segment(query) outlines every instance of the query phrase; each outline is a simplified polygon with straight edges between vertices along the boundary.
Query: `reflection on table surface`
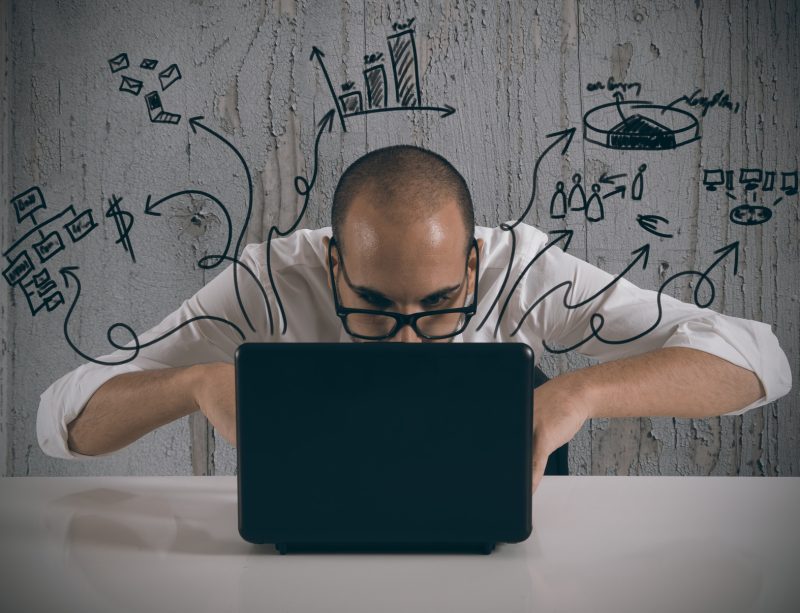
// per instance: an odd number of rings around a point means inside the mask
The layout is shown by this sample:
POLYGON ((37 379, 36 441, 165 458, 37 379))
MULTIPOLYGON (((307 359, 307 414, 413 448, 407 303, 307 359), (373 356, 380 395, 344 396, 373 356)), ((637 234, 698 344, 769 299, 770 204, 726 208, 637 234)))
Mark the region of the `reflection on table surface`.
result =
POLYGON ((242 540, 238 533, 235 477, 95 478, 12 478, 0 480, 0 587, 4 610, 161 611, 513 611, 548 610, 571 611, 701 611, 800 610, 800 591, 795 576, 800 560, 800 538, 794 522, 800 508, 800 478, 546 477, 534 498, 534 529, 531 538, 520 544, 500 544, 491 556, 466 553, 298 553, 279 556, 272 545, 256 546, 242 540))

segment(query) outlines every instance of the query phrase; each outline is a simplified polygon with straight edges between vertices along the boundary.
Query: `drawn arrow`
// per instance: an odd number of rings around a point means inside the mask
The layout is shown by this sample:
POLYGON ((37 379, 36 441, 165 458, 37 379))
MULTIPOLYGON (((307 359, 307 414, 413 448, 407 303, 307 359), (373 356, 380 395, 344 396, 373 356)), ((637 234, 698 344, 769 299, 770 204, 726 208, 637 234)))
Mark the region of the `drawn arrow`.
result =
POLYGON ((202 123, 203 116, 196 116, 189 119, 189 124, 193 133, 197 134, 197 128, 204 130, 225 144, 236 155, 243 167, 246 175, 248 186, 247 208, 243 224, 235 246, 234 257, 234 287, 237 300, 241 311, 250 329, 255 332, 255 328, 252 323, 248 315, 242 300, 238 284, 238 274, 236 274, 236 268, 239 264, 238 257, 250 219, 252 213, 253 195, 253 182, 250 170, 243 156, 234 145, 221 135, 212 129, 202 123))
POLYGON ((701 308, 705 308, 713 302, 715 295, 715 286, 708 276, 710 272, 732 253, 734 257, 734 266, 733 273, 735 276, 738 272, 739 260, 739 240, 724 246, 713 253, 719 255, 705 271, 701 274, 701 278, 694 290, 693 295, 695 304, 701 308), (698 296, 700 288, 703 283, 709 284, 709 299, 701 304, 698 296))
POLYGON ((346 132, 347 130, 342 109, 339 103, 339 100, 323 60, 321 59, 326 55, 317 47, 313 45, 311 54, 309 58, 312 62, 315 58, 320 66, 334 102, 342 129, 346 132))
MULTIPOLYGON (((271 246, 274 235, 283 237, 292 233, 300 223, 306 212, 309 202, 311 192, 317 180, 319 161, 319 146, 322 134, 326 132, 330 133, 333 125, 334 109, 325 114, 318 124, 318 128, 314 143, 312 159, 312 170, 310 178, 299 176, 295 177, 294 185, 296 192, 304 198, 300 213, 288 230, 282 231, 275 224, 269 229, 267 241, 267 267, 270 284, 275 297, 283 324, 282 329, 282 334, 286 333, 288 323, 282 301, 276 284, 274 280, 271 265, 271 246)), ((274 334, 274 323, 271 310, 267 301, 270 327, 270 334, 274 334)))
POLYGON ((189 319, 165 333, 145 343, 140 343, 136 333, 129 325, 119 322, 115 323, 108 328, 106 335, 108 342, 115 348, 134 352, 129 357, 116 361, 101 360, 84 353, 72 340, 69 333, 69 320, 81 295, 81 285, 79 277, 74 273, 80 268, 76 266, 66 266, 58 269, 66 288, 70 288, 70 278, 74 283, 77 290, 64 320, 63 329, 65 338, 70 347, 83 358, 94 363, 104 365, 118 365, 127 363, 136 358, 141 349, 152 345, 164 339, 183 327, 195 321, 206 319, 217 321, 232 326, 244 341, 245 337, 240 328, 228 320, 220 317, 208 315, 200 316, 189 319), (133 347, 127 347, 116 342, 113 338, 113 333, 116 328, 121 328, 129 334, 134 345, 133 347))
POLYGON ((614 191, 608 193, 603 196, 604 199, 617 194, 621 192, 621 198, 625 197, 626 186, 625 185, 621 185, 617 187, 613 190, 614 191))
POLYGON ((595 312, 590 318, 590 326, 593 332, 584 339, 572 346, 558 349, 551 347, 544 341, 542 346, 551 353, 565 353, 578 348, 593 338, 597 338, 601 342, 608 344, 624 344, 641 338, 656 328, 663 317, 662 295, 668 284, 679 277, 699 275, 701 279, 694 291, 694 303, 700 308, 705 308, 713 302, 716 290, 713 281, 707 276, 710 272, 732 253, 734 253, 734 275, 738 270, 738 251, 739 243, 736 241, 713 252, 721 255, 704 271, 689 270, 676 273, 665 280, 661 285, 658 291, 656 300, 658 312, 655 322, 645 330, 629 338, 613 340, 604 338, 599 334, 605 322, 604 315, 595 312), (698 292, 700 285, 705 282, 710 285, 709 299, 701 304, 698 298, 698 292))
POLYGON ((573 139, 576 129, 574 128, 568 128, 568 129, 545 135, 547 139, 555 137, 553 142, 545 148, 543 152, 539 155, 534 165, 531 196, 528 203, 527 207, 519 218, 511 227, 516 227, 528 214, 534 203, 537 190, 539 168, 542 161, 549 151, 553 149, 563 141, 564 145, 561 151, 562 156, 565 154, 573 139))
MULTIPOLYGON (((501 229, 512 232, 512 247, 503 281, 491 306, 476 330, 480 330, 485 324, 503 292, 510 276, 515 250, 516 240, 514 229, 527 216, 535 201, 537 191, 539 167, 545 156, 558 145, 563 142, 563 146, 560 153, 564 156, 573 139, 576 129, 570 128, 548 134, 545 138, 555 138, 536 159, 533 170, 531 195, 527 206, 519 218, 511 224, 504 223, 500 224, 501 229)), ((500 318, 497 320, 499 326, 500 318)))
MULTIPOLYGON (((549 250, 554 245, 560 241, 564 240, 563 251, 567 250, 573 237, 574 231, 568 230, 559 230, 549 232, 556 237, 544 246, 528 263, 522 271, 514 283, 507 296, 501 309, 494 331, 494 335, 497 336, 499 330, 500 324, 510 302, 512 296, 524 277, 537 260, 549 250)), ((499 299, 499 293, 495 300, 499 299)), ((490 309, 494 307, 494 303, 490 309)))
POLYGON ((599 179, 599 183, 614 184, 615 179, 626 177, 626 173, 619 174, 607 176, 604 172, 599 179))
POLYGON ((577 303, 571 304, 566 300, 574 283, 568 280, 558 284, 546 292, 535 301, 525 312, 511 334, 512 337, 517 333, 530 313, 547 297, 561 287, 565 287, 568 289, 564 293, 562 301, 565 308, 570 309, 575 309, 583 306, 594 300, 611 288, 633 268, 639 260, 644 260, 642 268, 646 268, 649 257, 650 245, 646 244, 630 253, 636 256, 624 269, 602 288, 587 298, 577 303))
POLYGON ((615 101, 614 104, 620 117, 624 122, 627 118, 622 111, 622 105, 624 101, 624 97, 621 92, 616 92, 612 95, 615 101))
MULTIPOLYGON (((199 190, 188 189, 176 192, 168 195, 154 202, 151 202, 152 195, 147 196, 145 207, 145 214, 155 216, 161 216, 161 213, 156 210, 161 204, 169 200, 186 195, 197 195, 209 199, 218 205, 224 214, 228 228, 226 245, 222 256, 227 256, 229 251, 232 239, 232 222, 227 209, 219 199, 209 193, 199 190)), ((207 268, 214 268, 222 262, 225 258, 218 258, 215 263, 203 266, 207 268)))
POLYGON ((440 112, 440 118, 448 117, 457 111, 455 108, 447 104, 440 106, 415 106, 401 107, 403 106, 370 109, 347 114, 346 117, 350 117, 362 115, 400 111, 427 111, 440 112))

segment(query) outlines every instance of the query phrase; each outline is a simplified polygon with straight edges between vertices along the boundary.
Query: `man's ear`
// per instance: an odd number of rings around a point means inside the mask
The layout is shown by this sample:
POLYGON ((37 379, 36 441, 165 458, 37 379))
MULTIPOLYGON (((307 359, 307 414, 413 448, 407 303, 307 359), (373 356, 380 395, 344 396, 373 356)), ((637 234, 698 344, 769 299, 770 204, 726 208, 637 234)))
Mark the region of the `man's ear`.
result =
MULTIPOLYGON (((484 239, 480 238, 476 239, 478 252, 478 256, 483 260, 483 255, 484 239)), ((470 270, 474 271, 477 263, 475 252, 471 250, 470 255, 469 264, 470 270)))
MULTIPOLYGON (((328 258, 328 253, 330 242, 330 236, 324 236, 322 240, 323 244, 323 258, 325 270, 325 276, 327 284, 329 289, 332 289, 330 277, 329 263, 328 258)), ((335 249, 331 254, 331 258, 334 263, 334 268, 337 264, 336 257, 337 259, 338 254, 335 249)))
MULTIPOLYGON (((473 250, 471 250, 470 257, 468 261, 468 265, 471 273, 475 272, 478 261, 475 254, 473 250)), ((484 240, 480 238, 476 240, 478 253, 478 257, 482 259, 483 255, 484 240)), ((468 287, 469 291, 473 291, 474 287, 473 283, 469 283, 468 287)))

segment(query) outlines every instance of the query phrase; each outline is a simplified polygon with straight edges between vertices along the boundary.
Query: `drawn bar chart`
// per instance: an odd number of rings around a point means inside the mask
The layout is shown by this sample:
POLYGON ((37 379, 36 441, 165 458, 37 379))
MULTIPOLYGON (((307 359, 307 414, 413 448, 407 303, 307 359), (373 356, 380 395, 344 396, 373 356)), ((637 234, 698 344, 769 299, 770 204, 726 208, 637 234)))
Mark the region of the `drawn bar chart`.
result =
POLYGON ((341 90, 337 92, 325 65, 325 53, 314 45, 309 59, 318 62, 335 105, 335 110, 343 130, 347 131, 345 119, 368 114, 408 110, 438 112, 442 118, 454 113, 456 109, 449 105, 422 105, 422 100, 415 32, 410 26, 414 20, 412 19, 404 23, 393 24, 394 33, 386 37, 392 69, 395 93, 395 103, 389 105, 389 93, 388 72, 382 51, 364 56, 363 74, 364 92, 357 90, 353 81, 347 81, 341 84, 341 90))

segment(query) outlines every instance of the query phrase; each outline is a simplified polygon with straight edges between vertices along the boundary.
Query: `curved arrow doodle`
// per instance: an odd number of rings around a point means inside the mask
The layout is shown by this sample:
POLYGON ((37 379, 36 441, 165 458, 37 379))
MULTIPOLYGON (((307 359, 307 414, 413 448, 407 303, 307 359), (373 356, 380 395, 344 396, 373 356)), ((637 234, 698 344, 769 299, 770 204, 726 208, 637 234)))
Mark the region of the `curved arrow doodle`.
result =
POLYGON ((568 303, 567 298, 573 285, 573 281, 565 281, 556 285, 541 296, 527 309, 510 336, 515 336, 532 310, 551 294, 561 287, 569 288, 564 293, 562 301, 565 308, 572 309, 579 308, 594 300, 611 288, 633 268, 639 260, 643 258, 644 262, 642 268, 646 268, 649 255, 650 245, 646 244, 630 253, 637 254, 635 258, 619 273, 608 283, 603 287, 587 298, 579 302, 572 304, 568 303))
POLYGON ((544 246, 528 263, 522 271, 511 288, 501 309, 494 331, 494 335, 497 336, 499 330, 500 324, 510 302, 512 296, 526 274, 536 261, 547 252, 550 248, 563 239, 566 239, 563 248, 564 252, 567 250, 574 234, 572 230, 561 230, 551 231, 550 234, 557 234, 555 238, 544 246))
MULTIPOLYGON (((282 231, 275 225, 270 228, 267 241, 267 267, 270 284, 276 300, 283 323, 281 334, 286 333, 288 323, 282 301, 273 277, 271 265, 271 245, 274 234, 283 237, 292 233, 300 223, 307 209, 312 189, 316 182, 318 173, 319 155, 319 145, 321 137, 324 131, 331 132, 335 110, 332 109, 325 114, 318 124, 318 128, 314 144, 312 170, 311 177, 308 179, 302 176, 295 177, 294 185, 296 192, 304 198, 303 206, 298 216, 289 229, 282 231)), ((270 333, 274 335, 274 322, 270 311, 269 317, 270 327, 270 333)))
MULTIPOLYGON (((205 125, 201 122, 204 116, 196 116, 189 119, 189 123, 193 133, 197 134, 197 128, 204 130, 222 142, 232 150, 243 166, 246 175, 248 186, 247 208, 243 224, 236 243, 235 247, 233 264, 235 269, 239 264, 238 257, 242 242, 244 238, 250 219, 252 213, 253 197, 253 182, 251 173, 249 167, 244 158, 237 148, 220 134, 205 125)), ((251 330, 256 331, 248 315, 241 298, 238 282, 238 275, 234 271, 234 287, 238 303, 245 319, 251 330)))
POLYGON ((66 266, 59 270, 66 287, 70 287, 70 277, 74 280, 76 287, 76 293, 65 318, 63 328, 65 338, 72 349, 86 360, 103 365, 119 365, 127 363, 136 358, 141 349, 148 347, 166 338, 183 327, 195 321, 205 319, 217 321, 229 325, 245 340, 245 336, 241 329, 232 322, 220 317, 209 315, 200 316, 189 319, 165 333, 145 343, 140 343, 138 336, 130 326, 120 322, 112 324, 108 329, 106 335, 108 342, 117 349, 128 350, 134 352, 129 357, 116 361, 100 360, 85 353, 73 342, 69 334, 69 320, 81 295, 81 283, 75 272, 79 268, 75 266, 66 266), (115 329, 121 329, 127 331, 135 346, 130 347, 117 343, 112 336, 115 329))
POLYGON ((215 263, 200 266, 204 268, 213 268, 219 265, 225 258, 228 254, 232 239, 232 224, 230 215, 221 201, 213 195, 200 190, 189 189, 176 192, 168 195, 154 202, 151 202, 152 196, 148 195, 146 200, 145 209, 145 214, 155 216, 161 216, 161 213, 156 211, 158 206, 167 201, 185 195, 196 195, 207 198, 219 206, 225 217, 228 229, 226 245, 223 254, 215 263))
POLYGON ((592 332, 588 337, 569 347, 558 349, 552 348, 543 340, 543 348, 552 353, 565 353, 576 349, 593 338, 597 338, 601 342, 608 344, 624 344, 641 338, 656 328, 662 319, 663 311, 661 300, 664 290, 669 283, 679 277, 699 275, 700 279, 693 292, 693 302, 700 308, 706 308, 713 302, 716 292, 715 286, 708 274, 725 259, 730 253, 734 252, 734 276, 738 271, 739 254, 738 247, 740 242, 736 241, 713 252, 721 255, 704 271, 689 270, 673 274, 662 283, 657 294, 657 304, 658 314, 654 323, 642 332, 625 339, 612 340, 601 337, 599 333, 606 321, 601 313, 594 313, 590 318, 590 325, 592 332), (699 291, 702 283, 707 283, 709 287, 709 298, 702 302, 699 297, 699 291))
MULTIPOLYGON (((497 304, 507 284, 511 271, 515 252, 516 238, 514 234, 514 228, 521 223, 527 215, 534 204, 537 191, 538 181, 538 173, 541 162, 550 150, 563 141, 566 141, 561 151, 562 156, 565 154, 572 141, 575 132, 575 128, 568 128, 568 129, 547 134, 546 138, 556 137, 554 141, 549 145, 545 149, 538 157, 534 165, 531 196, 525 209, 518 219, 511 224, 503 223, 500 224, 501 229, 512 232, 512 247, 503 281, 499 290, 490 308, 477 328, 478 331, 483 327, 497 304)), ((498 318, 498 327, 500 322, 500 318, 498 318)))

